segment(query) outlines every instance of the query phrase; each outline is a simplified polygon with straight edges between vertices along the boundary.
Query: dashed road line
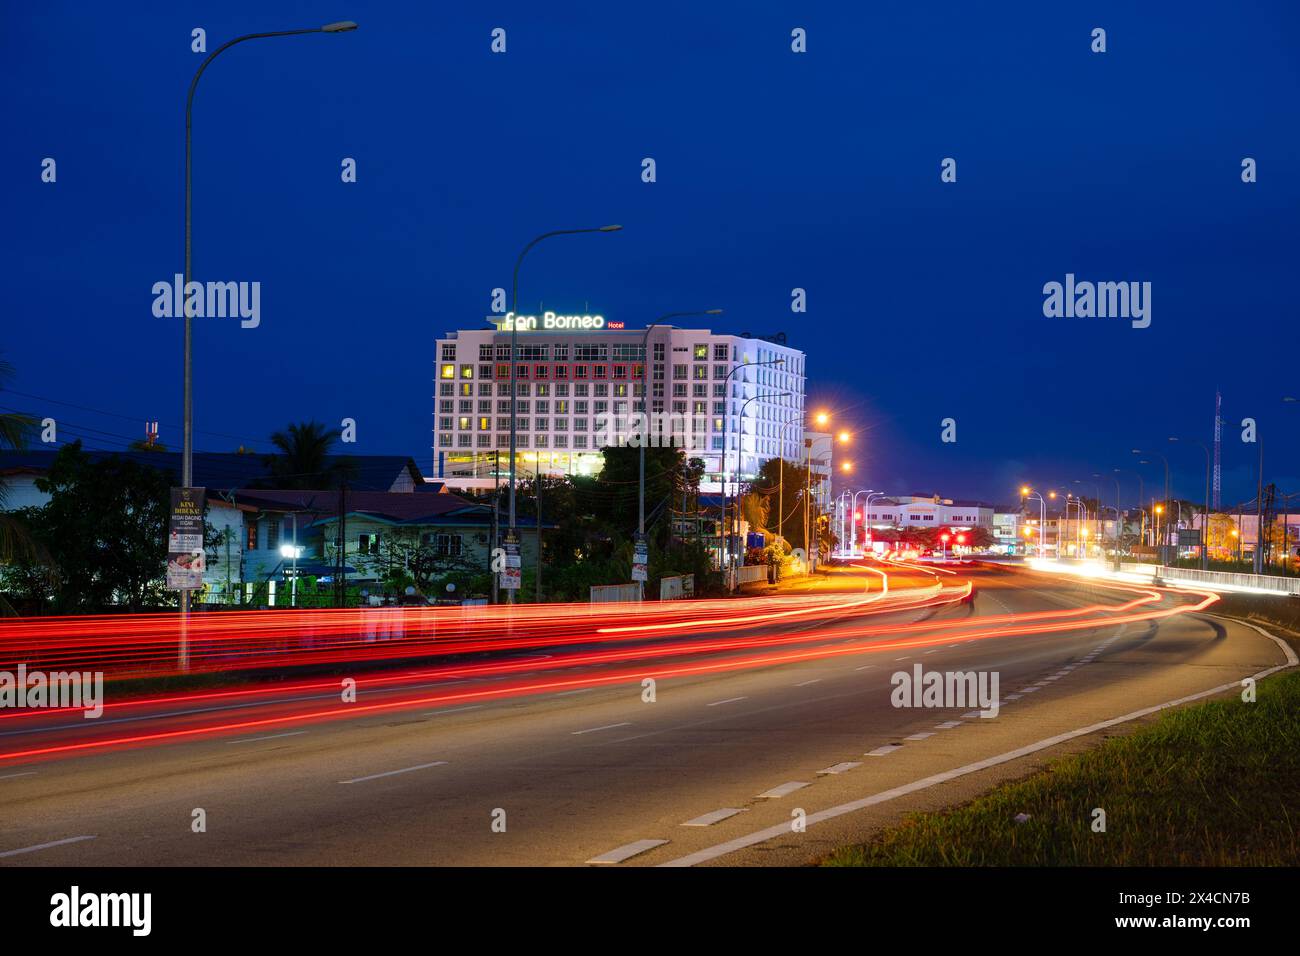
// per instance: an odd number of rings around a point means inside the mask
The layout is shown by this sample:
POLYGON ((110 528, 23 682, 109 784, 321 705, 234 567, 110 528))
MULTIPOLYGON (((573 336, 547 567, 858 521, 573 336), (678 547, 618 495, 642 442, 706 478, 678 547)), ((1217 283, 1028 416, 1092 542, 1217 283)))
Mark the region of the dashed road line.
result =
POLYGON ((446 765, 447 761, 437 761, 433 762, 395 770, 383 772, 347 780, 339 781, 340 784, 350 784, 378 779, 407 773, 423 769, 446 765))
POLYGON ((702 815, 680 825, 691 827, 704 827, 709 826, 736 815, 743 811, 739 808, 722 808, 702 815))
POLYGON ((866 753, 865 755, 875 757, 886 756, 891 754, 902 748, 902 744, 891 744, 884 745, 866 753))
POLYGON ((905 737, 904 740, 915 741, 923 740, 935 735, 932 732, 919 732, 905 737))
POLYGON ((936 729, 952 729, 960 726, 964 726, 965 721, 957 720, 947 721, 936 725, 936 729))
POLYGON ((775 799, 786 796, 791 793, 808 786, 807 782, 792 781, 780 785, 757 795, 760 799, 775 799))
POLYGON ((812 679, 793 685, 796 687, 803 687, 808 686, 812 684, 819 683, 822 679, 812 679))
POLYGON ((95 835, 83 835, 50 842, 14 850, 0 852, 0 858, 11 857, 64 845, 95 839, 95 835))
POLYGON ((622 727, 630 726, 632 722, 621 722, 572 732, 571 735, 583 735, 589 733, 622 727))
POLYGON ((820 775, 837 775, 861 766, 861 762, 841 762, 817 772, 820 775))
POLYGON ((307 731, 296 731, 249 738, 243 738, 229 741, 226 743, 233 744, 248 743, 302 735, 307 733, 307 731))
POLYGON ((617 864, 669 842, 661 839, 643 839, 617 848, 587 860, 586 864, 617 864))
POLYGON ((745 696, 739 696, 713 702, 705 705, 711 707, 718 706, 749 699, 745 696))

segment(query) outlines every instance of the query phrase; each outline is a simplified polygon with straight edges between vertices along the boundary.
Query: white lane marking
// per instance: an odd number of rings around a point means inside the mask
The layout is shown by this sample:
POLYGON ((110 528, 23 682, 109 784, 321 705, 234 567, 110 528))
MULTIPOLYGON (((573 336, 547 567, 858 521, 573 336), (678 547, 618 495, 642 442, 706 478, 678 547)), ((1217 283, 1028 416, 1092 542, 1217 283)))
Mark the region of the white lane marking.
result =
POLYGON ((938 652, 936 651, 940 649, 933 649, 928 651, 927 652, 926 650, 925 655, 929 655, 938 652))
POLYGON ((965 722, 958 720, 954 720, 952 721, 947 721, 936 725, 936 729, 952 729, 956 727, 963 726, 965 722))
POLYGON ((861 766, 861 762, 841 762, 817 772, 820 775, 835 775, 843 773, 855 768, 861 766))
MULTIPOLYGON (((1200 692, 1040 740, 1020 748, 960 767, 929 776, 898 787, 806 816, 805 824, 811 825, 904 796, 914 792, 1029 755, 1067 741, 1188 703, 1241 688, 1240 681, 1234 681, 1200 692)), ((783 823, 661 864, 660 867, 687 867, 719 857, 790 833, 789 823, 783 823)), ((1255 624, 1226 617, 1231 622, 1249 627, 1275 642, 1286 656, 1287 663, 1264 669, 1251 677, 1257 681, 1274 673, 1300 664, 1296 654, 1285 642, 1255 624)))
POLYGON ((14 850, 0 852, 0 858, 5 858, 78 842, 95 839, 95 835, 84 835, 50 842, 14 850))
POLYGON ((554 696, 567 696, 586 693, 593 691, 596 688, 581 688, 579 689, 556 693, 554 696))
POLYGON ((710 707, 723 705, 748 699, 746 696, 740 696, 738 697, 730 698, 713 702, 706 705, 710 707))
POLYGON ((681 826, 696 827, 706 827, 731 817, 742 812, 740 808, 723 808, 702 815, 686 822, 681 826))
POLYGON ((1041 679, 1044 683, 1058 680, 1063 675, 1052 675, 1041 679))
POLYGON ((821 681, 821 679, 811 679, 797 684, 793 686, 798 687, 802 687, 817 683, 821 681))
POLYGON ((934 735, 932 732, 920 732, 904 737, 905 740, 916 741, 922 740, 934 735))
POLYGON ((349 784, 377 779, 406 773, 423 769, 446 765, 447 761, 437 761, 433 762, 401 769, 374 774, 347 780, 339 781, 340 784, 349 784))
POLYGON ((902 748, 902 744, 888 744, 877 748, 865 754, 867 756, 887 756, 902 748))
POLYGON ((1042 689, 1042 685, 1035 685, 1029 687, 1023 688, 1018 692, 1022 694, 1032 693, 1042 689))
POLYGON ((895 659, 896 662, 902 661, 910 659, 910 655, 906 655, 895 659))
POLYGON ((1002 703, 1010 702, 1015 700, 1022 699, 1023 695, 1019 694, 1007 694, 1003 699, 1002 703))
POLYGON ((809 783, 793 781, 782 784, 758 795, 758 798, 774 799, 783 797, 793 792, 808 786, 809 783))
POLYGON ((856 666, 855 670, 860 671, 864 670, 869 669, 876 665, 870 664, 861 666, 857 667, 856 666))
POLYGON ((622 727, 631 725, 631 722, 621 722, 572 732, 571 735, 583 735, 589 733, 622 727))
POLYGON ((669 842, 661 839, 643 839, 620 847, 589 859, 585 863, 592 864, 616 864, 669 842))
POLYGON ((229 744, 248 743, 306 734, 308 731, 296 731, 257 737, 239 739, 228 741, 229 744))
POLYGON ((420 716, 439 716, 472 710, 481 708, 485 705, 479 704, 449 709, 438 710, 426 712, 420 716))
POLYGON ((960 716, 964 719, 968 719, 978 717, 980 716, 980 711, 976 710, 972 710, 964 713, 960 716))
POLYGON ((34 775, 38 772, 32 771, 28 772, 25 772, 9 774, 0 776, 0 780, 10 779, 20 777, 34 775))

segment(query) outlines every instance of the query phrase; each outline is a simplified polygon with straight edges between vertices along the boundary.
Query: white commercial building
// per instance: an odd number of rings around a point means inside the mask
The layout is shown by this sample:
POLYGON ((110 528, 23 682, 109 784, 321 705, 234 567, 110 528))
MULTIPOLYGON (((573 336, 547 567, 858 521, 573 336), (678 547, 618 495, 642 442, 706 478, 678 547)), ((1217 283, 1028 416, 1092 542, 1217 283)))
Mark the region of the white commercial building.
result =
MULTIPOLYGON (((518 476, 598 473, 603 465, 602 446, 631 443, 646 412, 643 393, 644 340, 650 349, 648 425, 705 462, 704 492, 719 492, 723 481, 750 480, 768 458, 802 459, 804 451, 805 354, 784 344, 783 334, 770 339, 661 325, 649 329, 627 329, 598 315, 547 314, 517 317, 515 432, 518 476)), ((512 313, 490 319, 497 327, 449 332, 437 340, 436 397, 432 476, 454 488, 488 487, 509 472, 512 313)))

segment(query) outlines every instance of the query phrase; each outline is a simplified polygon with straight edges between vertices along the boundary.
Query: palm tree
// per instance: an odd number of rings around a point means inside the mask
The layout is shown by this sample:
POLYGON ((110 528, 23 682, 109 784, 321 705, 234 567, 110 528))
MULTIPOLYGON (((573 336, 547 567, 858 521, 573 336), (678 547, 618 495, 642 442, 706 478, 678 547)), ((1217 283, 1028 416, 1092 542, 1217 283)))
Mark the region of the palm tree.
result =
POLYGON ((278 450, 278 454, 270 456, 265 460, 274 485, 279 488, 316 489, 334 487, 344 479, 351 467, 350 462, 345 459, 330 460, 330 448, 341 435, 340 429, 327 429, 325 425, 313 421, 290 424, 285 431, 277 431, 271 435, 270 441, 278 450))
MULTIPOLYGON (((33 538, 25 523, 18 518, 4 511, 7 489, 5 479, 0 476, 0 564, 12 561, 16 554, 36 558, 43 556, 43 550, 33 538)), ((0 452, 11 451, 20 451, 26 448, 28 437, 36 422, 31 417, 17 413, 1 413, 0 418, 0 452)), ((15 375, 10 363, 0 360, 0 389, 15 375)), ((12 607, 0 596, 0 613, 13 613, 12 607)))

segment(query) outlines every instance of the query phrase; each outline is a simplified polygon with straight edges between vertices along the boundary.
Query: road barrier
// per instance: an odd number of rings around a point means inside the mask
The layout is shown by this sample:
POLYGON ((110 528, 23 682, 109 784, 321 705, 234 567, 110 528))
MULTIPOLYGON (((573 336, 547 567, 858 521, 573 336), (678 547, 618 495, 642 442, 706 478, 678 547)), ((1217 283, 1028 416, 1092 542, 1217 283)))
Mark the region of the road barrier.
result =
MULTIPOLYGON (((1218 585, 1227 588, 1244 588, 1274 592, 1280 594, 1300 595, 1300 578, 1294 578, 1234 572, 1202 571, 1194 569, 1145 564, 1135 565, 1137 573, 1145 573, 1168 581, 1204 584, 1211 587, 1218 585)), ((1134 566, 1127 566, 1124 570, 1130 570, 1134 566)))
POLYGON ((667 576, 660 579, 660 600, 670 600, 694 597, 694 574, 687 575, 667 576))
POLYGON ((641 592, 639 583, 635 583, 613 585, 595 586, 590 586, 590 603, 605 603, 634 602, 639 601, 641 592))

